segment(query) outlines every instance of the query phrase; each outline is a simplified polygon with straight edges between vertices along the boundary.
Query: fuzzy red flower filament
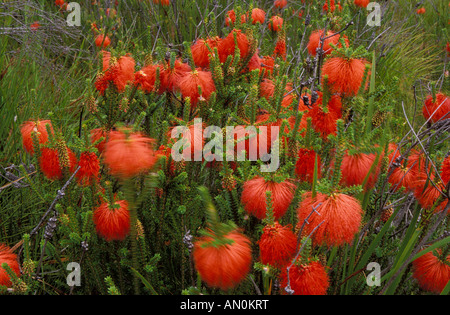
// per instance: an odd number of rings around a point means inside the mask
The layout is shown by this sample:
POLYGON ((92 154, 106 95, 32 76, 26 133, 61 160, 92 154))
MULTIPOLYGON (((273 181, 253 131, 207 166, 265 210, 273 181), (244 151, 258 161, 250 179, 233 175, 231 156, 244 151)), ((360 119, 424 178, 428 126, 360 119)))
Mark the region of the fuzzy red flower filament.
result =
POLYGON ((232 242, 231 243, 214 245, 215 240, 211 237, 202 237, 194 243, 193 255, 195 266, 201 277, 210 287, 219 288, 223 290, 228 290, 234 288, 243 280, 250 270, 252 258, 250 240, 244 235, 237 231, 233 231, 222 237, 232 242))
POLYGON ((17 255, 13 253, 9 247, 3 244, 0 244, 0 285, 7 286, 5 287, 9 287, 13 284, 12 283, 8 274, 4 268, 2 268, 2 264, 5 263, 9 266, 14 273, 18 276, 20 275, 20 271, 19 264, 17 259, 17 255))
POLYGON ((265 226, 263 229, 263 233, 258 243, 260 250, 260 259, 263 264, 269 264, 276 267, 281 267, 288 263, 291 258, 295 255, 297 244, 297 237, 292 231, 290 226, 283 226, 277 222, 274 222, 273 224, 265 226))
POLYGON ((114 205, 110 205, 110 204, 106 202, 102 204, 94 211, 93 218, 96 227, 97 233, 108 241, 117 240, 123 240, 128 234, 130 230, 130 215, 128 207, 128 202, 125 200, 114 201, 114 205))
POLYGON ((117 132, 119 133, 110 134, 110 140, 106 143, 104 153, 103 151, 104 162, 110 169, 112 175, 125 179, 136 176, 152 168, 155 163, 156 163, 157 157, 151 147, 153 143, 153 139, 149 138, 137 133, 126 134, 122 132, 117 132))

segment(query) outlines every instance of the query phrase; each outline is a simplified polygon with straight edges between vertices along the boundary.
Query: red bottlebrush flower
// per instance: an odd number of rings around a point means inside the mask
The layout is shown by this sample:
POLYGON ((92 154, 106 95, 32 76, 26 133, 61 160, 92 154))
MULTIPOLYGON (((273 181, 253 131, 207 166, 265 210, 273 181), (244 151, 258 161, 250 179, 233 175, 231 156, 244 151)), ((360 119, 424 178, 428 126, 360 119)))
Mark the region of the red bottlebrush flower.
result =
POLYGON ((266 78, 272 75, 273 74, 273 70, 275 67, 275 61, 273 57, 271 56, 264 56, 262 59, 262 61, 261 68, 265 71, 264 76, 266 78))
POLYGON ((258 53, 255 53, 250 60, 247 66, 247 69, 243 70, 243 72, 250 72, 254 70, 260 70, 259 74, 260 72, 261 74, 262 65, 261 67, 262 61, 263 60, 259 57, 258 53))
POLYGON ((425 101, 422 111, 425 119, 429 120, 434 123, 440 120, 446 119, 450 119, 450 98, 442 93, 436 94, 435 102, 433 104, 433 98, 430 94, 425 101))
MULTIPOLYGON (((336 9, 336 7, 335 0, 329 0, 330 2, 330 7, 328 7, 328 0, 326 0, 322 8, 323 11, 325 12, 329 12, 333 13, 336 9)), ((342 7, 339 1, 338 4, 338 8, 341 12, 342 9, 342 7)))
POLYGON ((443 181, 445 185, 450 181, 450 156, 448 156, 443 162, 441 168, 441 178, 443 181))
POLYGON ((34 154, 33 142, 32 137, 32 133, 34 132, 38 133, 39 144, 45 144, 48 140, 48 133, 46 127, 47 123, 52 131, 52 125, 50 120, 39 120, 39 119, 35 121, 27 121, 22 124, 20 130, 22 137, 22 142, 23 146, 28 153, 32 155, 34 154))
POLYGON ((139 71, 135 73, 134 78, 134 84, 140 88, 146 93, 150 93, 154 90, 155 86, 157 71, 158 66, 156 65, 151 64, 146 66, 139 71))
POLYGON ((95 182, 98 182, 99 179, 100 169, 99 159, 95 153, 86 151, 81 153, 78 165, 80 168, 76 175, 78 180, 81 185, 86 185, 88 186, 95 182))
POLYGON ((236 20, 236 15, 234 10, 230 10, 226 13, 225 22, 226 26, 230 26, 234 24, 236 20))
POLYGON ((19 278, 20 274, 20 270, 19 265, 17 258, 17 255, 13 253, 9 247, 3 244, 0 244, 0 285, 6 286, 7 287, 11 287, 12 285, 12 281, 11 283, 10 277, 6 271, 1 267, 3 263, 6 263, 11 269, 19 278))
POLYGON ((283 26, 283 21, 284 21, 282 17, 278 16, 272 16, 268 24, 269 29, 272 31, 277 32, 281 30, 283 26))
POLYGON ((286 0, 275 0, 274 2, 274 6, 280 9, 284 8, 287 5, 288 1, 286 0))
POLYGON ((109 136, 119 132, 118 131, 112 130, 108 132, 107 132, 101 128, 97 128, 90 131, 91 137, 91 142, 94 143, 98 141, 102 138, 103 138, 103 140, 97 144, 95 146, 100 154, 104 151, 106 140, 109 139, 109 136))
POLYGON ((365 69, 367 62, 363 59, 356 59, 336 57, 332 57, 325 62, 322 69, 322 81, 326 75, 328 78, 328 84, 332 92, 353 96, 357 94, 364 78, 365 69))
POLYGON ((418 14, 423 14, 427 11, 426 10, 423 6, 422 8, 420 8, 415 12, 418 14))
MULTIPOLYGON (((415 151, 417 150, 412 150, 412 152, 408 159, 407 167, 409 168, 413 168, 416 172, 418 174, 424 173, 427 171, 426 167, 426 157, 423 152, 415 151)), ((429 170, 430 166, 428 166, 429 170)))
MULTIPOLYGON (((321 47, 320 46, 320 39, 323 35, 324 38, 330 36, 334 34, 334 32, 330 31, 329 30, 325 36, 322 34, 324 34, 323 30, 317 30, 311 33, 307 47, 308 51, 312 56, 316 56, 317 52, 317 48, 321 47)), ((340 39, 340 35, 338 34, 324 40, 323 49, 325 55, 329 55, 333 50, 332 46, 329 44, 337 45, 339 48, 340 44, 339 39, 340 39)), ((347 43, 348 45, 348 40, 349 39, 345 38, 347 43)))
MULTIPOLYGON (((273 97, 275 90, 275 84, 272 80, 268 79, 263 79, 260 84, 260 96, 265 98, 268 100, 273 97)), ((289 83, 286 85, 285 92, 286 92, 282 100, 282 104, 281 104, 283 108, 288 108, 292 103, 296 95, 295 93, 291 93, 292 89, 292 85, 293 84, 289 83)))
POLYGON ((278 56, 279 56, 284 60, 286 60, 286 41, 283 39, 281 39, 276 42, 276 44, 273 54, 275 58, 278 56))
POLYGON ((208 68, 210 63, 209 56, 214 53, 214 48, 218 47, 220 39, 217 37, 213 38, 208 38, 207 40, 201 39, 197 40, 191 47, 192 56, 194 61, 195 65, 202 68, 208 68), (208 49, 208 45, 211 50, 208 49))
POLYGON ((237 286, 246 276, 250 270, 252 261, 251 242, 244 234, 234 230, 223 237, 233 242, 230 244, 222 244, 214 246, 215 239, 211 237, 204 237, 200 238, 194 243, 193 256, 195 267, 199 273, 203 281, 209 286, 215 288, 219 288, 223 290, 228 290, 237 286))
POLYGON ((401 156, 398 146, 394 143, 389 143, 388 146, 388 153, 389 165, 392 165, 395 161, 396 163, 396 159, 401 156))
POLYGON ((357 199, 346 194, 336 193, 329 196, 318 192, 314 199, 311 192, 308 192, 303 195, 303 199, 297 211, 298 225, 302 226, 306 219, 308 223, 304 225, 304 232, 309 235, 319 224, 321 224, 311 236, 312 241, 317 245, 338 246, 351 243, 355 235, 360 229, 363 211, 360 204, 357 199), (311 213, 315 207, 315 213, 311 213))
POLYGON ((403 187, 408 190, 413 190, 415 186, 415 182, 417 178, 417 174, 415 170, 413 168, 409 168, 404 166, 400 166, 400 167, 395 168, 388 180, 389 182, 393 187, 394 191, 398 191, 399 189, 403 187))
POLYGON ((184 63, 177 59, 174 63, 174 67, 172 69, 169 61, 164 63, 164 65, 160 67, 160 86, 159 93, 161 94, 167 91, 170 92, 174 91, 179 88, 178 84, 183 77, 187 73, 191 71, 191 67, 186 63, 184 63))
POLYGON ((213 78, 211 72, 198 70, 188 72, 180 81, 179 84, 180 91, 184 98, 189 97, 191 102, 192 107, 195 107, 199 100, 202 99, 208 100, 211 94, 216 90, 213 78), (201 96, 199 93, 199 87, 201 90, 201 96))
MULTIPOLYGON (((372 154, 360 153, 351 155, 347 152, 344 156, 341 165, 341 172, 342 176, 341 180, 341 184, 347 186, 362 185, 372 166, 375 162, 377 154, 373 153, 372 154)), ((373 188, 378 178, 381 168, 381 162, 382 158, 380 157, 378 160, 378 165, 375 166, 370 174, 364 189, 368 190, 373 188)))
POLYGON ((98 91, 103 95, 108 86, 112 82, 118 91, 120 93, 124 91, 127 84, 133 81, 134 77, 135 67, 135 62, 133 58, 128 55, 122 56, 115 61, 111 63, 111 56, 110 52, 103 51, 103 73, 98 76, 95 85, 98 91))
POLYGON ((315 151, 304 148, 299 150, 299 151, 295 169, 296 174, 301 181, 305 181, 311 183, 313 182, 314 174, 315 161, 317 155, 318 169, 318 179, 321 175, 321 171, 320 164, 321 162, 320 157, 315 151))
POLYGON ((297 245, 297 237, 292 231, 290 226, 283 226, 277 222, 272 223, 274 224, 266 225, 263 229, 263 233, 258 243, 260 251, 260 259, 262 264, 266 265, 268 264, 277 267, 281 267, 288 263, 290 259, 292 259, 296 253, 297 245))
POLYGON ((306 115, 306 117, 312 117, 312 125, 315 130, 320 133, 325 140, 330 134, 336 134, 337 128, 337 120, 340 118, 335 115, 335 113, 329 110, 325 110, 320 106, 313 106, 306 115))
POLYGON ((65 1, 63 0, 55 0, 55 5, 61 6, 64 5, 65 1))
MULTIPOLYGON (((50 148, 42 148, 40 157, 39 162, 41 170, 46 177, 51 180, 56 180, 61 179, 63 175, 57 150, 50 148)), ((71 149, 67 148, 68 160, 69 171, 73 173, 77 166, 77 159, 75 153, 71 149)))
POLYGON ((103 203, 94 211, 93 218, 97 233, 101 236, 107 241, 118 240, 124 240, 128 234, 130 229, 130 216, 128 208, 128 204, 126 200, 114 201, 114 205, 111 205, 106 202, 103 203))
POLYGON ((364 8, 366 8, 368 5, 370 1, 371 0, 354 0, 354 4, 357 6, 364 8))
POLYGON ((330 134, 336 134, 337 128, 337 120, 342 117, 341 111, 341 107, 342 107, 340 99, 338 95, 332 95, 325 107, 322 103, 323 101, 323 96, 322 92, 318 92, 318 98, 315 104, 308 111, 305 115, 306 118, 311 118, 312 125, 315 131, 321 134, 322 137, 326 139, 330 134))
POLYGON ((104 162, 110 169, 110 174, 124 178, 130 178, 146 171, 152 168, 157 161, 157 157, 151 147, 154 141, 153 139, 144 136, 138 133, 134 133, 127 135, 122 132, 118 132, 112 137, 110 136, 108 142, 106 142, 105 149, 103 153, 104 158, 104 162))
POLYGON ((163 5, 161 6, 166 6, 170 5, 170 0, 153 0, 153 3, 163 5))
POLYGON ((95 44, 97 47, 101 47, 105 48, 109 46, 111 43, 111 41, 109 37, 105 35, 101 34, 102 35, 98 35, 95 40, 95 44))
POLYGON ((222 63, 226 61, 227 57, 235 54, 235 47, 234 34, 236 34, 237 45, 240 53, 240 57, 243 59, 247 57, 249 53, 250 49, 250 43, 246 35, 240 30, 233 29, 224 39, 219 42, 218 47, 219 58, 222 63))
POLYGON ((278 220, 280 218, 284 215, 292 201, 294 195, 295 185, 289 181, 280 182, 280 183, 273 181, 267 181, 262 177, 258 176, 244 183, 241 197, 241 201, 244 206, 244 208, 249 214, 253 215, 259 219, 265 219, 267 210, 266 199, 266 191, 271 191, 271 197, 273 208, 274 219, 278 220))
POLYGON ((33 31, 35 31, 39 29, 40 27, 40 23, 36 21, 37 22, 35 22, 30 25, 30 29, 33 31))
POLYGON ((268 79, 263 79, 260 84, 260 96, 265 98, 268 100, 272 97, 275 91, 275 84, 272 80, 268 79))
MULTIPOLYGON (((190 160, 196 160, 195 157, 201 157, 203 153, 204 143, 205 143, 205 139, 203 135, 203 132, 206 126, 206 123, 195 123, 195 119, 194 122, 190 122, 186 125, 189 130, 189 134, 190 138, 186 135, 185 137, 182 131, 179 135, 179 138, 172 138, 172 132, 177 126, 170 128, 169 132, 168 132, 167 136, 169 144, 173 144, 180 139, 185 139, 186 141, 190 141, 190 154, 191 152, 190 160)), ((181 122, 179 126, 184 126, 187 124, 181 124, 181 122)))
MULTIPOLYGON (((413 276, 418 282, 421 289, 435 293, 440 294, 450 279, 450 254, 446 258, 446 262, 440 260, 439 257, 436 257, 433 251, 431 251, 423 255, 412 262, 413 268, 413 276)), ((436 251, 440 255, 442 254, 440 249, 436 251)))
POLYGON ((437 202, 439 197, 442 195, 441 192, 445 192, 445 185, 441 182, 436 180, 435 176, 431 175, 428 178, 426 172, 420 172, 416 178, 415 183, 414 195, 423 209, 432 209, 434 205, 435 207, 433 212, 437 213, 444 210, 448 204, 448 200, 444 198, 444 200, 439 204, 435 206, 436 201, 437 202))
MULTIPOLYGON (((314 261, 307 263, 301 263, 298 261, 289 269, 289 279, 290 289, 293 290, 293 295, 326 295, 329 287, 329 279, 326 268, 319 261, 314 261)), ((284 268, 281 273, 280 277, 281 287, 285 289, 288 284, 287 270, 284 268)), ((283 295, 288 293, 283 290, 283 295)))
POLYGON ((447 55, 450 56, 450 44, 448 41, 446 47, 447 55))
POLYGON ((265 14, 266 14, 264 10, 258 8, 254 8, 252 11, 251 17, 252 21, 252 24, 258 24, 256 23, 264 24, 265 18, 265 14))

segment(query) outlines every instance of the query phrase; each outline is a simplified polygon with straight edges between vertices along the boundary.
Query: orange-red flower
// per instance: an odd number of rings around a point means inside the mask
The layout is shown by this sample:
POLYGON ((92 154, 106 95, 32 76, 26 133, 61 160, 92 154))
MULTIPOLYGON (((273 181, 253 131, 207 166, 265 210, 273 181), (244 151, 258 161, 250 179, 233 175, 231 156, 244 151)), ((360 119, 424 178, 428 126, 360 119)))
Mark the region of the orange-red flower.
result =
POLYGON ((450 156, 448 156, 443 162, 441 166, 441 179, 443 180, 444 184, 447 184, 450 180, 450 156))
POLYGON ((76 175, 78 182, 82 185, 90 185, 99 180, 100 169, 100 165, 99 160, 96 154, 92 152, 86 151, 81 153, 78 165, 80 168, 76 175))
POLYGON ((211 237, 201 237, 194 243, 193 256, 195 267, 199 273, 202 280, 209 286, 215 288, 219 288, 223 290, 228 290, 237 286, 246 276, 250 270, 252 259, 251 243, 248 237, 235 230, 224 236, 225 239, 232 241, 232 244, 221 244, 215 247, 213 244, 216 240, 211 237))
POLYGON ((111 133, 109 139, 106 143, 104 153, 103 151, 104 162, 109 168, 111 174, 123 178, 129 178, 140 174, 151 169, 157 161, 157 157, 151 147, 154 141, 153 139, 144 136, 138 133, 133 133, 127 134, 123 132, 118 132, 112 138, 111 133))
POLYGON ((268 264, 277 267, 282 267, 292 259, 296 253, 297 243, 297 238, 290 226, 282 226, 279 222, 275 221, 272 225, 266 225, 263 229, 263 233, 258 242, 260 253, 260 259, 262 264, 266 265, 268 264))
POLYGON ((191 67, 186 63, 181 62, 183 61, 177 60, 179 59, 175 60, 173 68, 171 66, 170 61, 164 62, 162 66, 160 66, 160 86, 159 93, 161 94, 167 91, 170 92, 177 90, 179 88, 178 84, 184 75, 190 71, 191 71, 191 67))
POLYGON ((419 8, 416 12, 418 14, 424 14, 426 11, 427 10, 423 7, 419 8))
POLYGON ((35 31, 39 29, 40 27, 40 23, 37 21, 36 21, 30 25, 30 29, 33 31, 35 31))
POLYGON ((274 218, 277 220, 283 216, 286 212, 293 199, 296 186, 291 182, 287 180, 279 183, 275 181, 267 181, 262 177, 258 176, 245 182, 243 186, 241 197, 241 201, 244 206, 244 208, 249 214, 253 215, 259 219, 265 219, 267 210, 266 195, 266 191, 271 191, 271 196, 274 218))
POLYGON ((209 38, 205 40, 203 39, 199 39, 191 46, 191 50, 193 59, 196 66, 203 68, 208 68, 210 63, 209 57, 214 53, 214 48, 218 47, 220 39, 218 36, 213 38, 209 38), (209 45, 209 50, 208 48, 209 45))
POLYGON ((154 91, 158 66, 156 65, 150 64, 137 71, 134 75, 134 84, 141 89, 146 93, 150 93, 150 92, 154 91))
POLYGON ((286 0, 275 0, 274 2, 274 6, 280 9, 284 8, 287 5, 288 1, 286 0))
MULTIPOLYGON (((325 2, 322 8, 322 10, 326 12, 330 12, 333 13, 336 9, 336 7, 335 0, 329 0, 330 4, 330 7, 328 7, 328 0, 325 0, 325 2)), ((342 7, 339 1, 338 4, 338 8, 341 12, 342 9, 342 7)))
POLYGON ((305 221, 304 232, 308 235, 316 228, 311 237, 312 241, 317 245, 338 246, 351 243, 355 235, 360 229, 363 211, 358 200, 348 195, 340 193, 335 193, 328 196, 317 191, 316 197, 312 197, 312 192, 308 192, 303 195, 302 201, 297 211, 298 225, 301 227, 305 221), (311 213, 315 207, 315 212, 311 213))
POLYGON ((317 155, 318 166, 317 164, 318 170, 318 178, 320 178, 321 173, 320 162, 321 164, 320 156, 313 150, 303 148, 299 150, 295 170, 296 174, 301 181, 305 181, 311 183, 312 183, 314 176, 314 170, 316 157, 317 155))
MULTIPOLYGON (((342 160, 341 169, 342 178, 341 179, 341 184, 347 186, 362 185, 366 177, 369 173, 372 166, 375 162, 376 158, 376 154, 374 153, 369 154, 363 153, 359 153, 351 155, 347 152, 344 156, 342 160)), ((381 162, 382 158, 380 157, 378 160, 378 164, 374 166, 373 170, 370 174, 366 184, 363 188, 368 190, 373 188, 378 178, 381 168, 381 162)))
MULTIPOLYGON (((316 56, 317 52, 317 48, 319 48, 320 43, 320 39, 323 35, 324 39, 326 37, 332 36, 332 37, 325 39, 323 45, 323 50, 325 55, 329 55, 333 50, 332 46, 329 44, 340 46, 339 40, 340 38, 340 34, 335 34, 337 35, 331 36, 335 33, 332 31, 327 31, 327 33, 324 37, 323 33, 324 34, 323 30, 316 30, 311 33, 307 47, 308 51, 312 56, 316 56)), ((346 41, 348 44, 348 40, 346 37, 346 41)))
POLYGON ((230 10, 226 13, 225 22, 226 26, 229 26, 235 23, 236 17, 235 11, 234 10, 230 10))
POLYGON ((286 60, 286 42, 284 38, 280 38, 282 39, 277 40, 274 50, 274 52, 273 54, 275 58, 279 56, 280 57, 284 60, 286 60))
POLYGON ((336 134, 337 128, 337 121, 341 116, 341 101, 337 95, 332 95, 326 108, 326 110, 322 104, 322 92, 317 92, 319 96, 317 103, 312 106, 312 107, 305 115, 306 118, 310 117, 311 119, 312 125, 315 131, 321 134, 321 136, 325 139, 331 134, 336 134))
POLYGON ((52 125, 50 120, 39 120, 34 121, 27 121, 22 124, 20 130, 22 137, 22 142, 23 146, 28 153, 32 155, 34 154, 33 142, 32 135, 33 132, 37 133, 38 138, 40 144, 45 144, 48 140, 48 134, 46 126, 47 124, 50 126, 50 130, 52 130, 52 125))
POLYGON ((153 3, 163 5, 161 6, 166 6, 170 5, 170 0, 153 0, 153 3))
POLYGON ((20 274, 20 270, 19 265, 17 258, 17 255, 13 253, 9 247, 3 244, 0 244, 0 285, 6 286, 7 287, 11 287, 12 285, 12 281, 11 283, 10 277, 6 271, 1 267, 3 263, 6 263, 11 269, 19 278, 20 274))
POLYGON ((261 65, 261 69, 264 70, 264 77, 266 78, 272 75, 273 74, 273 70, 275 67, 275 61, 273 57, 271 56, 263 56, 261 65))
MULTIPOLYGON (((365 69, 367 62, 363 59, 344 58, 338 57, 333 57, 326 60, 322 68, 322 81, 326 75, 328 78, 328 84, 332 92, 343 94, 349 96, 353 96, 357 94, 360 88, 364 78, 365 69)), ((369 82, 366 79, 366 84, 369 82)))
POLYGON ((109 203, 105 202, 100 205, 94 212, 93 219, 97 233, 108 241, 117 240, 124 240, 128 234, 130 229, 130 216, 128 208, 128 202, 125 200, 119 200, 114 202, 114 205, 110 205, 109 203))
POLYGON ((279 16, 272 16, 268 24, 269 29, 272 31, 277 32, 281 30, 283 26, 283 22, 284 22, 283 18, 279 16))
MULTIPOLYGON (((290 289, 293 290, 293 295, 326 295, 329 287, 329 277, 326 269, 319 261, 313 261, 306 263, 302 263, 298 261, 289 269, 289 279, 290 289)), ((285 267, 281 273, 280 278, 281 286, 283 289, 283 294, 288 294, 284 289, 288 284, 288 277, 287 270, 285 267)))
MULTIPOLYGON (((181 129, 178 138, 172 138, 172 132, 174 132, 174 128, 177 128, 178 126, 171 127, 167 134, 167 138, 170 139, 167 143, 172 144, 181 139, 185 140, 189 142, 190 140, 190 147, 186 149, 190 152, 190 160, 196 160, 196 157, 202 157, 205 140, 203 132, 206 126, 204 122, 201 123, 193 121, 195 122, 190 122, 186 125, 189 131, 185 136, 181 129)), ((181 122, 179 126, 185 126, 181 122)))
POLYGON ((99 153, 103 153, 107 139, 109 139, 110 135, 115 136, 113 135, 120 132, 115 130, 106 131, 102 128, 95 128, 90 131, 91 139, 91 143, 95 143, 101 139, 103 138, 103 140, 99 142, 99 143, 95 145, 99 153))
MULTIPOLYGON (((42 148, 40 157, 39 162, 41 170, 46 177, 51 180, 56 180, 61 179, 63 175, 60 161, 58 151, 52 148, 42 148)), ((75 153, 71 149, 67 148, 68 161, 68 165, 70 172, 74 172, 77 166, 77 159, 75 153)))
POLYGON ((354 0, 354 4, 360 7, 365 8, 367 7, 370 1, 371 0, 354 0))
POLYGON ((417 176, 416 172, 413 168, 409 168, 402 165, 402 166, 395 168, 388 180, 389 182, 392 186, 394 190, 394 191, 398 191, 399 189, 403 187, 408 190, 412 190, 415 185, 415 181, 417 178, 417 176))
POLYGON ((180 91, 184 98, 189 97, 192 107, 195 107, 200 99, 208 100, 211 94, 216 90, 213 78, 211 72, 207 71, 198 70, 194 70, 189 72, 185 74, 178 84, 180 91), (201 96, 199 93, 199 88, 201 91, 201 96))
POLYGON ((265 11, 259 8, 254 8, 252 11, 251 17, 252 21, 252 24, 254 24, 258 23, 263 24, 265 20, 265 11))
POLYGON ((242 71, 245 72, 250 72, 254 70, 260 70, 259 72, 261 75, 262 65, 262 60, 259 56, 258 53, 255 53, 252 57, 247 65, 247 68, 242 71))
MULTIPOLYGON (((424 290, 432 292, 438 294, 440 294, 446 285, 450 280, 450 254, 446 258, 446 262, 442 261, 437 257, 435 255, 434 250, 423 255, 412 262, 413 268, 413 276, 418 282, 420 287, 424 290)), ((437 250, 438 255, 441 255, 441 249, 437 250)))
POLYGON ((240 53, 240 57, 243 59, 247 57, 249 53, 250 49, 250 43, 246 35, 240 30, 233 29, 226 37, 219 42, 218 47, 219 58, 221 62, 225 62, 229 55, 235 56, 235 46, 236 48, 234 37, 236 33, 236 39, 238 48, 240 53))
POLYGON ((445 192, 445 186, 442 182, 437 180, 434 175, 427 176, 426 172, 424 171, 419 173, 415 181, 415 185, 414 194, 419 203, 423 208, 428 209, 432 209, 435 205, 434 212, 436 213, 444 210, 448 204, 448 200, 445 198, 437 205, 438 198, 442 195, 441 192, 445 192))
POLYGON ((101 34, 97 36, 95 40, 95 44, 97 47, 101 47, 105 48, 109 46, 111 43, 111 42, 110 38, 106 35, 101 34))
POLYGON ((122 56, 113 62, 111 62, 111 53, 103 50, 103 73, 98 76, 95 85, 98 91, 103 95, 106 90, 112 82, 120 94, 122 92, 126 89, 125 88, 128 83, 133 81, 134 77, 135 67, 135 61, 131 56, 127 55, 122 56))
POLYGON ((426 119, 432 122, 436 122, 443 119, 450 119, 450 98, 442 93, 436 94, 435 102, 433 102, 433 97, 430 95, 428 96, 422 109, 423 115, 426 119))

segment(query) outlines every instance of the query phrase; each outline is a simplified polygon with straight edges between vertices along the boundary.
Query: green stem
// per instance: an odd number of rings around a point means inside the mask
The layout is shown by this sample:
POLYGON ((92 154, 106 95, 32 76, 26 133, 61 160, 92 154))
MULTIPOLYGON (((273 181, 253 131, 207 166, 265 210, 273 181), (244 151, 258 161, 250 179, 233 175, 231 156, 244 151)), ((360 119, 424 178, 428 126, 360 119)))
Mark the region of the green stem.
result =
MULTIPOLYGON (((132 266, 134 270, 138 271, 140 270, 138 260, 138 255, 137 232, 137 209, 135 203, 134 187, 134 183, 132 179, 127 179, 125 183, 126 199, 127 200, 130 214, 130 230, 131 244, 132 262, 132 266)), ((140 294, 139 285, 139 279, 135 272, 133 272, 133 283, 136 296, 140 294)))

